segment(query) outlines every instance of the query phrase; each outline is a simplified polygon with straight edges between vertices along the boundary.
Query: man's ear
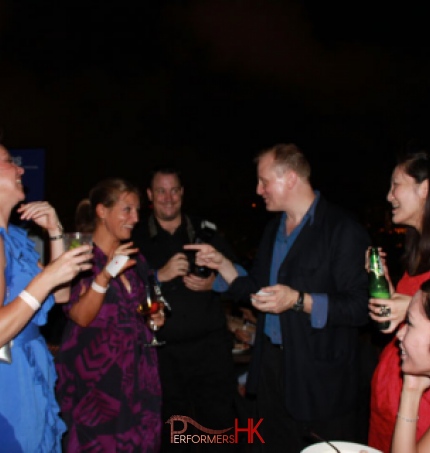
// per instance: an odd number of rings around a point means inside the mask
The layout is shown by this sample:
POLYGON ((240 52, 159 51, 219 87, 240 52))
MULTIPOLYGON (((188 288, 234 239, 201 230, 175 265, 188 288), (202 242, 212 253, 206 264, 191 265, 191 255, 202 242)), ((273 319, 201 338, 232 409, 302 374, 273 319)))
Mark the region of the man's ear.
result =
POLYGON ((286 170, 285 176, 287 184, 287 186, 290 190, 295 185, 298 179, 298 176, 296 172, 291 170, 286 170))
POLYGON ((151 189, 149 188, 147 188, 147 196, 150 202, 151 201, 152 203, 153 199, 153 194, 151 189))

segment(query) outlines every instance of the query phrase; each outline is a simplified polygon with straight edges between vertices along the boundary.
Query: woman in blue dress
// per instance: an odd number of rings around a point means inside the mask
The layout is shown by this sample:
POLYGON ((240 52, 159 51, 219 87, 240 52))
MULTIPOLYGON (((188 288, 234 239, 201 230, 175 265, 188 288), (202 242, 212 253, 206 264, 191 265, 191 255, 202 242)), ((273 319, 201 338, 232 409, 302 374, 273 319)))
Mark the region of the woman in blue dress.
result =
POLYGON ((56 374, 52 356, 38 327, 46 323, 48 312, 55 302, 67 302, 70 291, 68 284, 79 272, 89 269, 92 256, 89 246, 83 246, 64 253, 61 225, 54 209, 47 202, 33 202, 19 205, 17 211, 23 221, 32 221, 47 231, 50 241, 51 262, 43 269, 33 243, 24 230, 9 223, 12 209, 25 198, 21 180, 24 170, 13 162, 6 148, 0 145, 0 269, 0 374, 0 451, 10 453, 61 453, 61 438, 66 426, 58 415, 59 409, 54 396, 56 374))

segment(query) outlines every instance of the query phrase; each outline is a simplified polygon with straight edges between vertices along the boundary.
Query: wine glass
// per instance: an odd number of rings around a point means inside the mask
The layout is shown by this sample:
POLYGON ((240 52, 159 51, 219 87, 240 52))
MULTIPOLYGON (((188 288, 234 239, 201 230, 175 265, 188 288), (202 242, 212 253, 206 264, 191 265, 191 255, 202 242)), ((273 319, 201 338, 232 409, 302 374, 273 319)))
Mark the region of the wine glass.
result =
MULTIPOLYGON (((148 278, 149 282, 146 286, 146 299, 140 303, 137 310, 141 314, 145 316, 149 316, 156 313, 160 310, 166 308, 170 310, 170 306, 164 298, 161 293, 160 287, 154 278, 148 278)), ((150 328, 154 333, 153 338, 150 343, 145 343, 144 346, 149 347, 157 347, 165 344, 165 341, 159 341, 156 336, 155 333, 158 329, 153 320, 150 320, 149 323, 150 328)))

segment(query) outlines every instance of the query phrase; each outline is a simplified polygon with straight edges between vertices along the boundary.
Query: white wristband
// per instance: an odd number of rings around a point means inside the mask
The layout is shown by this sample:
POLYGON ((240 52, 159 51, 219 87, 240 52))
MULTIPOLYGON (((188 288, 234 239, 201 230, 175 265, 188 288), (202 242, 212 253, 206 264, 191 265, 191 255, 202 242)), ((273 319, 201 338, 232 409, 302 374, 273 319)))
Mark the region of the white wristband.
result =
POLYGON ((109 285, 105 287, 102 286, 98 284, 94 281, 91 284, 91 288, 96 292, 102 294, 106 293, 109 287, 109 285))
POLYGON ((41 303, 32 295, 28 292, 24 290, 18 296, 29 306, 35 311, 36 311, 41 308, 41 303))

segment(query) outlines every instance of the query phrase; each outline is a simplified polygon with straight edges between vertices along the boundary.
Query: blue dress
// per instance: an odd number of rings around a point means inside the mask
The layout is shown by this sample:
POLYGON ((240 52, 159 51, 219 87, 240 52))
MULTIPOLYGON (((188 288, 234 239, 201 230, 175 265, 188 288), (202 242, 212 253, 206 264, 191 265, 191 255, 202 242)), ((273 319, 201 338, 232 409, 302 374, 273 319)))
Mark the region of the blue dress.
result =
MULTIPOLYGON (((55 399, 54 390, 56 378, 56 373, 53 358, 38 327, 47 322, 47 315, 54 302, 53 296, 49 296, 27 325, 13 340, 11 365, 0 361, 0 452, 15 453, 61 453, 61 436, 66 429, 64 422, 59 417, 59 407, 55 399)), ((39 257, 34 247, 34 243, 28 238, 24 229, 10 225, 8 231, 0 227, 0 234, 4 240, 6 263, 6 284, 5 305, 14 299, 40 271, 38 264, 39 257)))

